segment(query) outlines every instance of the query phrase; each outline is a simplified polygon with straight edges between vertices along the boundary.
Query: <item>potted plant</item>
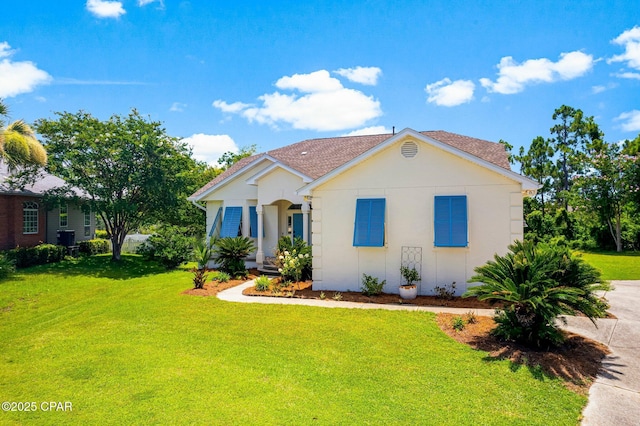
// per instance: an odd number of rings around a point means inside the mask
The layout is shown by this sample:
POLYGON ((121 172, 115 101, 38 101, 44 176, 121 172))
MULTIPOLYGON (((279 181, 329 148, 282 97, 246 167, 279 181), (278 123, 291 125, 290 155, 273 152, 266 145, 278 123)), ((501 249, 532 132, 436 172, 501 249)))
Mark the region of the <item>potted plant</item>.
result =
POLYGON ((414 267, 410 268, 405 266, 401 266, 401 274, 405 282, 405 284, 400 285, 399 290, 400 295, 402 299, 410 300, 417 298, 417 285, 413 283, 421 280, 420 276, 418 272, 414 267))

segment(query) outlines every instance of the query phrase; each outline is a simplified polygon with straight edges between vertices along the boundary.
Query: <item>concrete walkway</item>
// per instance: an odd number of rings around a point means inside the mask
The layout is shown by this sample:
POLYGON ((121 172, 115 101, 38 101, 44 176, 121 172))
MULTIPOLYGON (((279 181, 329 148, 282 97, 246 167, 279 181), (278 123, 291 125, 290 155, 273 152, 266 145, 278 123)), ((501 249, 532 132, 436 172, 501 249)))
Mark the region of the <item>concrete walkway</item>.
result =
MULTIPOLYGON (((600 374, 590 389, 589 401, 583 412, 582 426, 633 426, 640 425, 640 281, 613 281, 614 291, 604 294, 611 305, 610 311, 617 319, 597 319, 597 329, 588 319, 581 317, 566 317, 567 323, 565 329, 608 345, 612 353, 603 360, 604 371, 600 374)), ((349 302, 341 302, 330 300, 302 299, 276 297, 246 296, 242 295, 243 290, 254 285, 253 280, 218 293, 218 298, 225 301, 251 303, 301 305, 334 308, 375 309, 424 311, 463 314, 473 310, 477 315, 492 316, 495 311, 491 309, 474 309, 439 307, 430 307, 349 302)))
POLYGON ((640 425, 640 281, 613 281, 614 291, 604 294, 611 305, 610 311, 618 319, 597 319, 598 329, 587 318, 573 317, 566 317, 568 324, 565 328, 571 331, 608 345, 612 353, 603 360, 603 372, 598 376, 589 393, 589 401, 583 412, 582 425, 589 426, 631 426, 640 425))

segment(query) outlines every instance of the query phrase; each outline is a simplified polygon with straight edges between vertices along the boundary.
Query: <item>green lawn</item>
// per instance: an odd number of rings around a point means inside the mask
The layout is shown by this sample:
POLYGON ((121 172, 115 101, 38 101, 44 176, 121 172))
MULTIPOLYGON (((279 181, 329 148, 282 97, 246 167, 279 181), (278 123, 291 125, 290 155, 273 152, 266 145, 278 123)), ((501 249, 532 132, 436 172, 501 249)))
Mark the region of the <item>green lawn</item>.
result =
POLYGON ((582 254, 584 260, 601 271, 605 280, 640 280, 640 253, 635 253, 625 252, 621 253, 611 252, 590 252, 582 254))
POLYGON ((122 266, 113 266, 105 256, 21 271, 14 279, 0 283, 0 401, 37 402, 37 412, 0 412, 0 424, 259 424, 296 425, 301 424, 576 425, 586 398, 566 390, 559 381, 546 378, 526 368, 515 368, 507 362, 486 359, 486 354, 456 343, 437 328, 433 313, 314 308, 310 307, 226 303, 217 299, 180 295, 190 284, 190 274, 185 271, 164 272, 129 255, 122 266), (72 412, 42 411, 40 403, 50 401, 72 402, 72 412))

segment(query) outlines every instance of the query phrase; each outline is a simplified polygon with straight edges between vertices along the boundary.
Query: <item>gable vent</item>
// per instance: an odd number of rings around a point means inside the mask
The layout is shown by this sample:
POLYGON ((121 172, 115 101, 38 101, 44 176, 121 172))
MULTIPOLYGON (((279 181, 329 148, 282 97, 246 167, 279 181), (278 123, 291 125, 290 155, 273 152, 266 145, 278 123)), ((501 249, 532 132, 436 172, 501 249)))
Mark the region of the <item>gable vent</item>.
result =
POLYGON ((401 147, 401 154, 406 158, 412 158, 416 156, 417 154, 418 148, 417 144, 411 141, 410 141, 403 143, 401 147))

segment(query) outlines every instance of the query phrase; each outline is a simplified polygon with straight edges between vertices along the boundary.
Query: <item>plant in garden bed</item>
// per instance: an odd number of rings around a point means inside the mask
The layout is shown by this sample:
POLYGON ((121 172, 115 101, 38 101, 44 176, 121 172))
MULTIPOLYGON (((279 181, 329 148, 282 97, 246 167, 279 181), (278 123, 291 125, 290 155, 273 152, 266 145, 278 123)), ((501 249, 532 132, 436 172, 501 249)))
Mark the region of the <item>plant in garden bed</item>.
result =
POLYGON ((214 253, 216 261, 220 264, 220 269, 233 277, 239 277, 243 278, 247 276, 247 271, 244 259, 256 249, 251 239, 247 237, 237 236, 239 237, 228 237, 215 240, 215 244, 214 253))
POLYGON ((212 279, 219 282, 220 283, 224 283, 228 282, 231 278, 231 276, 227 273, 220 271, 216 271, 212 279))
POLYGON ((363 275, 361 288, 361 292, 365 295, 369 296, 373 296, 381 294, 384 286, 386 284, 386 280, 379 282, 379 278, 364 274, 363 275))
POLYGON ((306 280, 311 278, 312 263, 311 248, 299 237, 295 238, 293 242, 288 236, 282 236, 278 242, 278 246, 276 252, 276 265, 284 280, 289 280, 295 282, 306 280))
POLYGON ((255 282, 255 289, 258 291, 267 291, 271 285, 271 281, 267 276, 263 275, 262 275, 256 279, 255 282))
POLYGON ((198 241, 195 246, 193 252, 194 259, 197 263, 197 267, 191 270, 194 274, 193 281, 195 289, 203 289, 207 278, 208 268, 208 264, 211 258, 213 249, 213 239, 208 241, 198 241))
POLYGON ((536 348, 544 348, 563 342, 563 335, 556 325, 556 320, 559 315, 581 313, 595 323, 595 319, 606 315, 607 303, 596 296, 595 291, 609 289, 608 284, 600 279, 600 272, 571 253, 568 247, 539 243, 517 241, 509 247, 509 252, 503 256, 494 255, 494 260, 474 269, 476 273, 469 282, 479 282, 483 285, 472 287, 462 296, 475 296, 480 300, 486 300, 492 303, 502 302, 505 306, 497 311, 495 335, 503 339, 517 341, 536 348))
POLYGON ((449 285, 437 286, 434 287, 434 292, 437 298, 441 299, 450 300, 454 299, 456 288, 456 282, 451 282, 453 283, 449 285))

